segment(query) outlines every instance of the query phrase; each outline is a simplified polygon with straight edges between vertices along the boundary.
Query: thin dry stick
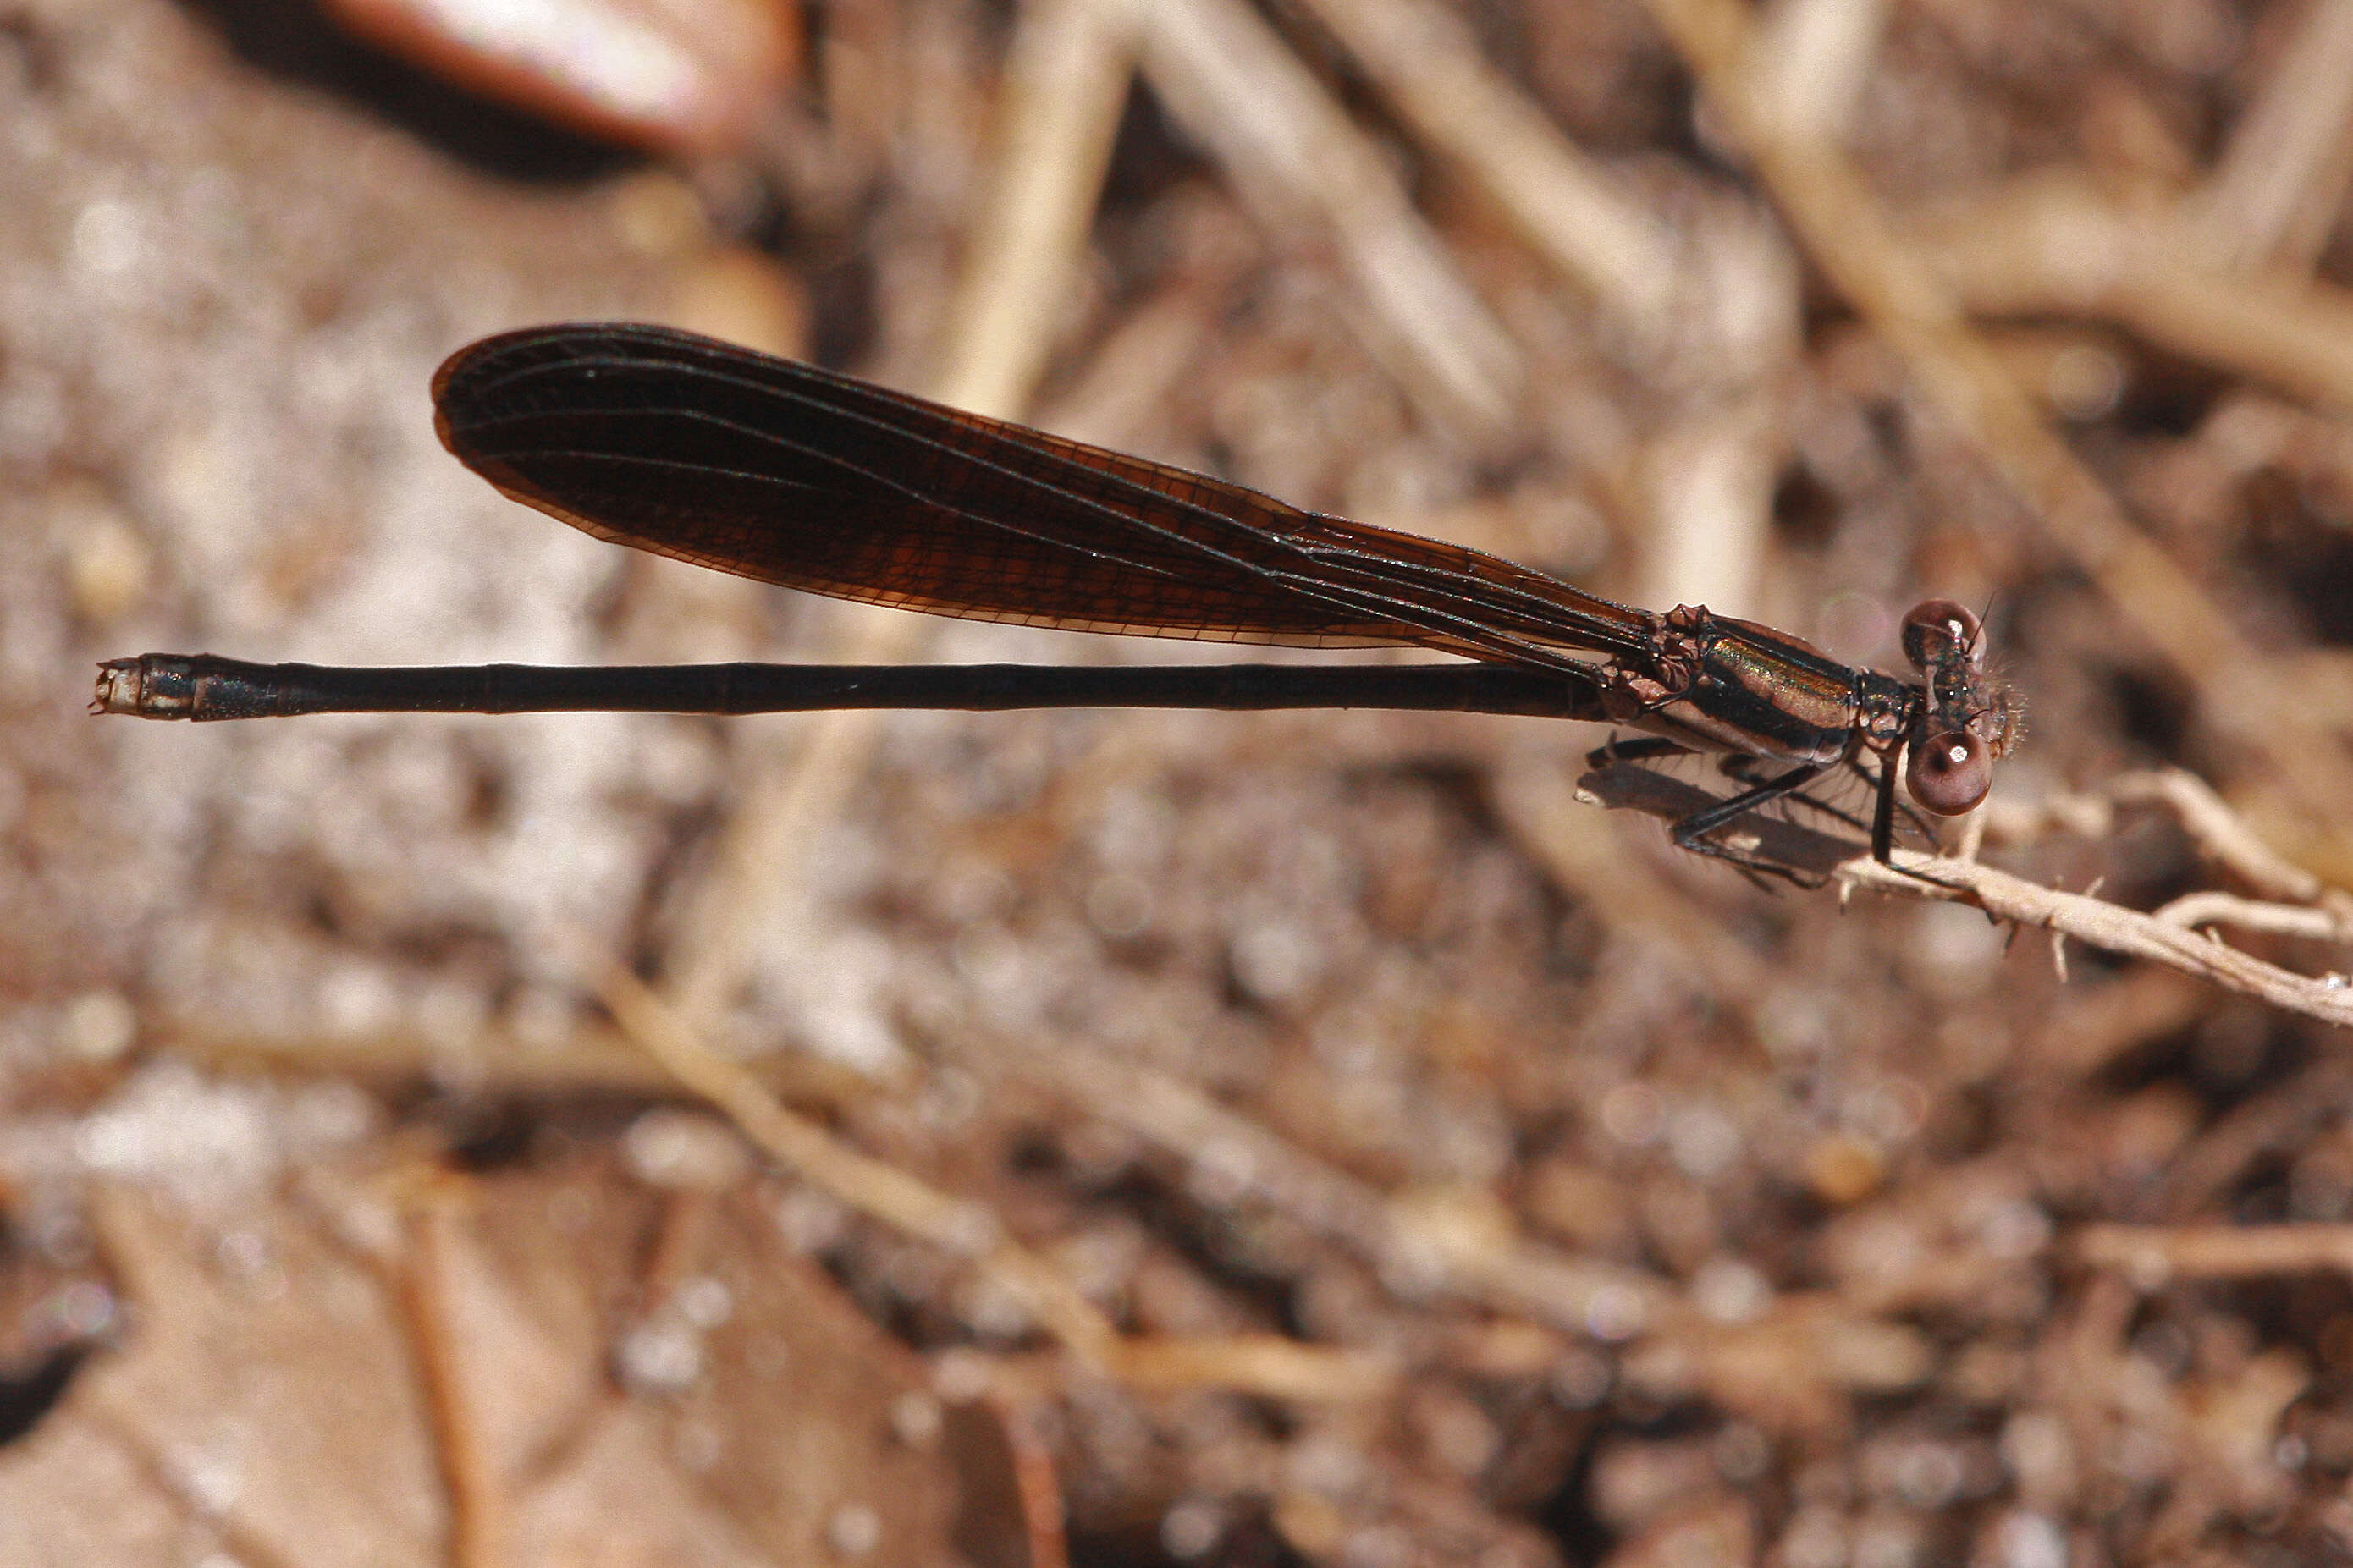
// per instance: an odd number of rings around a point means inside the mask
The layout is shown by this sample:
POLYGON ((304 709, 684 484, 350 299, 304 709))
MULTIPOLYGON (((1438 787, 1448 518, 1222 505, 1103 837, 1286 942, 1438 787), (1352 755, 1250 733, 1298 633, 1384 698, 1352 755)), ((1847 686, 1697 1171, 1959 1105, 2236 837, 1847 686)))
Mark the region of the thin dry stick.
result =
POLYGON ((2212 938, 2088 895, 2062 892, 1976 863, 1898 851, 1894 868, 1861 857, 1837 868, 1842 893, 1856 888, 1916 899, 1966 902, 1996 920, 2040 929, 2107 951, 2164 964, 2276 1006, 2340 1026, 2353 1026, 2353 982, 2342 973, 2309 978, 2249 956, 2212 938))
POLYGON ((994 1215, 979 1205, 949 1197, 887 1163, 851 1150, 814 1123, 784 1109, 747 1070, 702 1047, 687 1022, 622 967, 607 962, 596 975, 597 994, 622 1026, 679 1081, 730 1117, 753 1142, 810 1185, 863 1214, 959 1257, 984 1261, 1014 1285, 1048 1330, 1092 1364, 1106 1363, 1115 1331, 1095 1309, 1039 1264, 1007 1241, 994 1215))
POLYGON ((2151 917, 2160 922, 2194 930, 2215 926, 2228 926, 2267 933, 2339 942, 2353 942, 2353 918, 2338 910, 2294 907, 2250 900, 2223 892, 2200 892, 2176 899, 2155 910, 2151 917))
MULTIPOLYGON (((2353 979, 2337 973, 2311 979, 2252 957, 2162 918, 2098 900, 2097 884, 2075 895, 2023 880, 1966 858, 1936 858, 1898 849, 1894 867, 1878 863, 1852 839, 1784 819, 1764 818, 1742 826, 1746 852, 1802 877, 1837 879, 1842 901, 1857 888, 1915 898, 1971 903, 1995 919, 2050 931, 2063 981, 2065 941, 2072 938, 2108 951, 2141 957, 2330 1023, 2353 1024, 2353 979)), ((1578 781, 1580 797, 1673 822, 1716 798, 1696 786, 1646 766, 1606 760, 1578 781)), ((2145 799, 2190 803, 2190 812, 2220 843, 2244 832, 2209 791, 2184 789, 2175 775, 2136 774, 2123 793, 2145 799)), ((2284 926, 2311 910, 2271 904, 2284 926)), ((2109 819, 2094 809, 2076 811, 2104 829, 2109 819)), ((2318 886, 2296 872, 2304 885, 2318 886)))
POLYGON ((1011 46, 1000 94, 998 161, 976 211, 976 225, 949 317, 954 331, 944 349, 935 395, 956 406, 1001 417, 1017 417, 1032 401, 1068 304, 1068 281, 1083 254, 1111 159, 1115 134, 1132 84, 1135 30, 1126 0, 1027 0, 1011 46))
POLYGON ((2082 565, 2121 615, 2199 693, 2203 719, 2247 755, 2260 758, 2294 789, 2319 831, 2335 832, 2353 786, 2338 742, 2262 675, 2263 661, 2187 573, 2130 525, 2113 499, 2048 426, 1992 349, 1968 329, 1957 302, 1921 257, 1905 246, 1849 159, 1826 139, 1778 126, 1759 109, 1746 74, 1753 57, 1748 13, 1738 0, 1650 0, 1651 10, 1670 34, 1811 255, 1843 294, 1901 355, 1944 416, 1976 443, 2034 510, 2045 531, 2082 565))
POLYGON ((1843 134, 1866 84, 1892 9, 1890 0, 1778 0, 1767 11, 1759 37, 1761 77, 1757 86, 1773 114, 1784 124, 1832 139, 1843 134))
POLYGON ((1645 453, 1645 578, 1653 599, 1705 603, 1737 614, 1763 613, 1757 597, 1769 534, 1772 493, 1786 453, 1785 401, 1777 382, 1799 353, 1799 275, 1784 241, 1745 204, 1717 203, 1703 209, 1680 235, 1653 216, 1569 142, 1535 103, 1490 68, 1461 18, 1430 0, 1310 0, 1314 11, 1368 70, 1421 141, 1446 154, 1496 205, 1535 251, 1587 293, 1677 402, 1667 431, 1645 453))
POLYGON ((2201 852, 2266 900, 2297 905, 2318 905, 2339 913, 2353 913, 2353 896, 2277 856, 2204 781, 2180 768, 2165 768, 2119 774, 2094 790, 2048 796, 2031 802, 1993 799, 1980 815, 1995 842, 2012 845, 2038 840, 2052 827, 2094 839, 2111 836, 2121 808, 2155 807, 2168 811, 2201 852))
POLYGON ((1575 1258, 1409 1199, 1394 1200, 1322 1163, 1181 1081, 1113 1058, 1077 1041, 1058 1041, 1049 1049, 1004 1039, 965 1043, 967 1058, 1000 1071, 1008 1067, 1026 1081, 1166 1149, 1234 1190, 1370 1260, 1411 1292, 1457 1298, 1588 1337, 1614 1341, 1672 1327, 1689 1315, 1672 1284, 1644 1270, 1575 1258))
POLYGON ((2109 782, 2103 792, 2120 805, 2158 805, 2170 811, 2200 850, 2268 898, 2301 903, 2323 903, 2343 910, 2353 906, 2353 896, 2327 885, 2320 879, 2277 856, 2204 781, 2182 769, 2168 768, 2122 775, 2109 782))
POLYGON ((1008 1237, 997 1217, 984 1206, 941 1193, 895 1166, 852 1150, 815 1124, 781 1107, 749 1071, 705 1048, 679 1014, 620 965, 606 962, 596 971, 597 994, 623 1027, 681 1083, 727 1115, 754 1143, 808 1184, 856 1211, 972 1262, 1021 1300, 1040 1325, 1089 1368, 1103 1375, 1149 1387, 1217 1387, 1269 1397, 1308 1400, 1356 1400, 1383 1394, 1394 1382, 1395 1371, 1383 1358, 1262 1334, 1175 1341, 1127 1340, 1050 1264, 1008 1237))
POLYGON ((134 1467, 157 1490, 177 1502, 184 1514, 234 1555, 230 1560, 258 1568, 301 1568, 312 1559, 290 1554, 240 1519, 233 1498, 225 1505, 207 1494, 212 1490, 190 1476, 190 1454, 182 1446, 162 1443, 149 1430, 134 1409, 125 1406, 119 1398, 102 1395, 79 1401, 84 1420, 126 1453, 134 1467))
POLYGON ((2196 244, 2169 215, 2126 214, 2083 181, 2062 175, 2037 175, 1985 196, 1906 220, 1905 234, 1962 307, 1979 315, 2069 315, 2107 321, 2167 352, 2341 409, 2353 408, 2353 294, 2285 271, 2235 275, 2200 262, 2196 244))
POLYGON ((2275 67, 2237 122, 2209 184, 2183 214, 2192 237, 2213 264, 2232 270, 2274 266, 2298 272, 2309 269, 2328 240, 2353 173, 2353 0, 2313 0, 2294 38, 2279 50, 2275 67))
POLYGON ((468 1386, 467 1371, 455 1352, 448 1310, 448 1261, 456 1244, 453 1226, 467 1201, 461 1185, 452 1177, 418 1183, 407 1195, 406 1245, 394 1268, 411 1344, 425 1384, 435 1436, 435 1447, 450 1513, 450 1562, 454 1568, 493 1568, 506 1560, 507 1530, 504 1489, 488 1454, 479 1410, 468 1386))
MULTIPOLYGON (((1132 75, 1132 37, 1124 0, 1029 0, 1016 33, 1003 89, 1002 154, 973 243, 934 393, 951 404, 994 416, 1018 416, 1033 395, 1108 166, 1111 145, 1132 75)), ((867 767, 881 729, 881 714, 855 710, 822 714, 798 731, 803 742, 787 766, 769 773, 734 813, 709 880, 681 921, 671 994, 698 1027, 713 1027, 733 1005, 754 962, 753 947, 793 923, 807 898, 797 874, 802 850, 840 811, 867 767)), ((913 657, 925 635, 925 622, 908 612, 856 609, 842 658, 856 663, 894 663, 913 657)))
POLYGON ((2353 1225, 2312 1223, 2243 1226, 2090 1225, 2075 1234, 2075 1255, 2093 1267, 2118 1270, 2143 1290, 2155 1289, 2176 1279, 2235 1279, 2302 1272, 2327 1271, 2353 1273, 2353 1225))
POLYGON ((1212 152, 1258 219, 1274 232, 1331 248, 1352 282, 1370 347, 1432 422, 1483 445, 1509 432, 1525 373, 1510 337, 1461 277, 1444 248, 1414 208, 1388 163, 1264 22, 1240 0, 1157 0, 1143 8, 1143 69, 1186 132, 1212 152))
MULTIPOLYGON (((150 1037, 158 1052, 215 1072, 232 1074, 261 1072, 284 1080, 355 1080, 396 1095, 429 1079, 448 1082, 451 1059, 448 1038, 420 1029, 393 1027, 330 1037, 237 1031, 217 1022, 165 1016, 155 1024, 150 1037)), ((636 1097, 660 1093, 671 1080, 619 1031, 586 1024, 573 1030, 565 1049, 554 1050, 503 1028, 486 1028, 470 1037, 463 1079, 467 1091, 493 1099, 514 1094, 564 1095, 595 1091, 636 1097)), ((803 1053, 771 1053, 757 1061, 757 1074, 771 1091, 805 1104, 839 1105, 872 1094, 877 1087, 876 1077, 803 1053)))
POLYGON ((2341 1052, 2318 1055, 2279 1082, 2229 1110, 2172 1161, 2152 1197, 2160 1215, 2185 1215, 2211 1212, 2263 1162, 2307 1148, 2318 1130, 2336 1121, 2353 1102, 2353 1058, 2341 1052))
POLYGON ((1535 104, 1489 67, 1459 13, 1427 0, 1308 0, 1313 10, 1372 75, 1420 140, 1458 163, 1537 252, 1586 289, 1599 306, 1648 339, 1670 333, 1680 258, 1674 236, 1600 168, 1576 149, 1535 104))

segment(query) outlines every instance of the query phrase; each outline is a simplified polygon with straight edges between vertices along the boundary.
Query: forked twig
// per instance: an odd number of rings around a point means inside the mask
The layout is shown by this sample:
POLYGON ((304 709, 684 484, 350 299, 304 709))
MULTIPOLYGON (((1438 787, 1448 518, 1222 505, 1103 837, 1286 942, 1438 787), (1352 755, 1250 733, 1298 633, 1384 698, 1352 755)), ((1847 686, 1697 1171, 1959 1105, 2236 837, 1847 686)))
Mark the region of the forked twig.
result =
MULTIPOLYGON (((2042 930, 2121 955, 2147 960, 2327 1023, 2353 1027, 2353 976, 2333 972, 2313 978, 2242 952, 2199 928, 2225 923, 2285 934, 2345 940, 2344 894, 2278 859, 2212 792, 2186 773, 2129 775, 2098 795, 2068 797, 2072 809, 2011 811, 2013 828, 2021 817, 2104 831, 2111 818, 2097 807, 2123 801, 2160 802, 2180 809, 2186 827, 2223 863, 2265 889, 2296 887, 2306 903, 2257 900, 2218 893, 2194 895, 2154 912, 2136 910, 2085 892, 2071 893, 2033 882, 1969 858, 1898 849, 1893 866, 1875 863, 1860 842, 1786 820, 1740 826, 1749 832, 1742 854, 1803 876, 1835 879, 1842 899, 1857 889, 1973 905, 1998 921, 2042 930)), ((1578 780, 1579 795, 1603 805, 1676 820, 1711 797, 1705 790, 1659 770, 1624 762, 1609 762, 1578 780)))
POLYGON ((2263 898, 2295 904, 2316 904, 2343 915, 2353 912, 2353 894, 2331 888, 2314 874, 2283 858, 2263 842, 2211 785, 2183 769, 2165 768, 2121 774, 2094 790, 2048 796, 2031 803, 1989 802, 1986 813, 1989 836, 1996 843, 2019 843, 2041 837, 2053 826, 2087 837, 2105 837, 2113 832, 2120 809, 2151 806, 2168 811, 2201 852, 2263 898))
POLYGON ((2063 892, 1976 862, 1899 851, 1893 868, 1859 857, 1840 866, 1836 874, 1842 893, 1852 889, 1972 904, 1996 921, 2042 929, 2112 952, 2158 963, 2282 1008, 2341 1026, 2353 1026, 2353 978, 2336 972, 2318 977, 2302 975, 2240 952, 2210 934, 2090 895, 2063 892))

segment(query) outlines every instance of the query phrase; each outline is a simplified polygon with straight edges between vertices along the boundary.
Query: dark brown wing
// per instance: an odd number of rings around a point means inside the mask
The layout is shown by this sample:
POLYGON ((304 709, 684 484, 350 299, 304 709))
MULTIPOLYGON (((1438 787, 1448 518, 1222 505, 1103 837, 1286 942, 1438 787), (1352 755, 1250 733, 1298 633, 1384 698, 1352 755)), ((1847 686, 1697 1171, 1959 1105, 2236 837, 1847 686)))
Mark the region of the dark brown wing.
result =
POLYGON ((1586 669, 1559 649, 1633 650, 1641 647, 1641 618, 1553 579, 1478 552, 1300 510, 1240 486, 957 411, 814 368, 665 328, 596 323, 533 329, 484 340, 451 356, 434 381, 438 428, 447 447, 507 494, 605 539, 785 586, 965 618, 1206 640, 1298 645, 1410 644, 1498 661, 1586 669))

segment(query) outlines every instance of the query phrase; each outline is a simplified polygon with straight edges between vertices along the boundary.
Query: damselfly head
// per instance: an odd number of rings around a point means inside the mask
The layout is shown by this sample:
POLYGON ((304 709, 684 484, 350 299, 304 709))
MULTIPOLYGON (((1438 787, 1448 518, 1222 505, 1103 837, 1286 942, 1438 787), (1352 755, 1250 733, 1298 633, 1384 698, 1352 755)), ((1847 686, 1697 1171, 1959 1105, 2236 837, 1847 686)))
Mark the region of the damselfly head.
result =
POLYGON ((1925 688, 1905 770, 1907 789, 1923 808, 1941 816, 1958 816, 1973 810, 1989 790, 1992 763, 2010 750, 2018 735, 2016 706, 2011 693, 1984 669, 1981 622, 1975 613, 1955 601, 1937 599, 1916 605, 1905 618, 1901 638, 1907 657, 1922 675, 1925 688))

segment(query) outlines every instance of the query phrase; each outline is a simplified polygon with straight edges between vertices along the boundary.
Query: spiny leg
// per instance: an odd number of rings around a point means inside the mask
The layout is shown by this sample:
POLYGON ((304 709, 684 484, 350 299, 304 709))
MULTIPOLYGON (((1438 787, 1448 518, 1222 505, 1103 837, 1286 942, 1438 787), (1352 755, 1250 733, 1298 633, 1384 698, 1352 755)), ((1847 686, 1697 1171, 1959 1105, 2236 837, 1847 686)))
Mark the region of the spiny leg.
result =
MULTIPOLYGON (((1829 879, 1698 837, 1730 824, 1757 805, 1767 804, 1783 793, 1801 790, 1806 776, 1785 775, 1782 779, 1766 782, 1669 824, 1672 838, 1679 847, 1727 863, 1761 889, 1774 891, 1766 876, 1810 890, 1824 885, 1829 879)), ((1599 771, 1609 766, 1700 754, 1690 747, 1663 737, 1641 736, 1613 740, 1588 753, 1588 765, 1599 771)), ((1736 754, 1724 758, 1723 770, 1738 783, 1753 778, 1762 759, 1736 754)), ((1839 812, 1799 793, 1798 798, 1836 816, 1839 812)), ((1846 818, 1859 832, 1862 823, 1846 818)))
POLYGON ((1781 876, 1801 887, 1820 886, 1796 872, 1725 846, 1711 842, 1707 836, 1733 824, 1762 806, 1799 791, 1825 770, 1823 764, 1808 763, 1791 769, 1781 775, 1672 823, 1670 836, 1678 847, 1749 869, 1781 876))
MULTIPOLYGON (((1870 825, 1861 816, 1811 791, 1796 791, 1788 799, 1792 809, 1801 805, 1820 816, 1860 834, 1868 834, 1870 825)), ((1724 758, 1720 771, 1741 784, 1754 787, 1767 781, 1762 774, 1763 758, 1746 754, 1735 754, 1724 758)), ((1876 790, 1876 779, 1851 759, 1841 766, 1860 780, 1867 790, 1876 790)), ((1914 816, 1899 800, 1897 808, 1908 817, 1914 816)))
POLYGON ((1893 816, 1899 808, 1920 829, 1934 852, 1941 854, 1941 846, 1933 829, 1915 813, 1897 800, 1894 781, 1903 749, 1897 746, 1883 756, 1873 831, 1873 858, 1894 872, 1932 886, 1947 886, 1938 879, 1893 862, 1893 816))

